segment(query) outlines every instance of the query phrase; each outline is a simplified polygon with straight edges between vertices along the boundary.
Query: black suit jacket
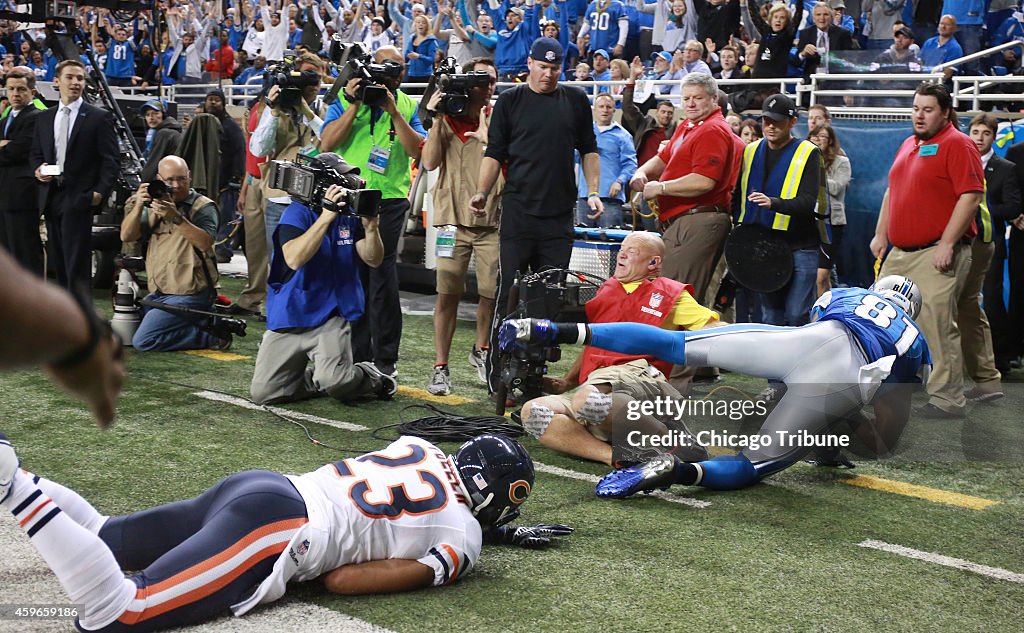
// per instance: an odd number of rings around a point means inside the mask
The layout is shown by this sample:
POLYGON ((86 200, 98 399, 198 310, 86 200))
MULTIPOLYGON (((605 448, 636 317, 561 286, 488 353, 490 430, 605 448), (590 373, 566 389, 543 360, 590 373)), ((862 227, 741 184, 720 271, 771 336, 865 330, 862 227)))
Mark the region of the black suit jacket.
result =
POLYGON ((987 193, 987 201, 993 224, 993 240, 996 246, 996 257, 1006 257, 1005 232, 1005 223, 1018 217, 1022 212, 1021 204, 1022 200, 1015 164, 994 154, 989 160, 985 168, 985 174, 987 193))
MULTIPOLYGON (((801 64, 798 56, 808 44, 817 46, 817 27, 813 25, 800 31, 797 46, 797 58, 794 65, 803 67, 805 79, 815 73, 822 60, 820 54, 809 55, 803 59, 801 64)), ((851 33, 847 30, 834 24, 829 26, 828 32, 829 50, 834 51, 851 50, 856 48, 851 33)))
MULTIPOLYGON (((53 209, 59 213, 87 210, 92 206, 92 192, 98 192, 104 199, 108 196, 114 184, 119 168, 120 159, 114 119, 110 113, 83 102, 69 139, 64 168, 63 187, 65 192, 61 209, 53 209)), ((36 130, 31 152, 31 167, 33 171, 43 163, 56 164, 56 149, 54 139, 54 121, 60 107, 60 103, 37 116, 36 130)), ((39 207, 46 212, 51 194, 55 187, 55 182, 39 184, 39 207)))
POLYGON ((37 210, 37 182, 29 158, 36 127, 36 121, 42 112, 30 104, 19 113, 10 123, 9 129, 4 133, 10 116, 0 119, 0 138, 10 142, 0 149, 0 211, 30 211, 37 210))

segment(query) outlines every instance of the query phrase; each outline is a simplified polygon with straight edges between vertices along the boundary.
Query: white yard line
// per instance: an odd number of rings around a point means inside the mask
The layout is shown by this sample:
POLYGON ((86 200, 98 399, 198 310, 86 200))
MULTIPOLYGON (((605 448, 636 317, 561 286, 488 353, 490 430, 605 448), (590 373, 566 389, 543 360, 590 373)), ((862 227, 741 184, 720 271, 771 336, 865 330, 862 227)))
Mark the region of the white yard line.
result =
MULTIPOLYGON (((596 484, 601 479, 598 476, 579 472, 555 466, 534 462, 535 471, 537 471, 596 484)), ((710 506, 711 502, 676 495, 662 491, 655 491, 650 495, 666 501, 686 505, 697 508, 705 508, 710 506)))
POLYGON ((1024 574, 1013 572, 1000 568, 983 565, 962 559, 924 551, 876 540, 868 539, 858 543, 860 547, 878 550, 947 567, 963 570, 997 579, 1020 584, 1024 584, 1024 574))
MULTIPOLYGON (((368 427, 360 425, 321 417, 272 406, 266 406, 267 409, 283 416, 299 420, 316 423, 351 431, 362 431, 369 430, 368 427)), ((264 410, 264 406, 255 404, 242 398, 209 391, 194 392, 194 395, 213 401, 223 402, 251 410, 264 410)))

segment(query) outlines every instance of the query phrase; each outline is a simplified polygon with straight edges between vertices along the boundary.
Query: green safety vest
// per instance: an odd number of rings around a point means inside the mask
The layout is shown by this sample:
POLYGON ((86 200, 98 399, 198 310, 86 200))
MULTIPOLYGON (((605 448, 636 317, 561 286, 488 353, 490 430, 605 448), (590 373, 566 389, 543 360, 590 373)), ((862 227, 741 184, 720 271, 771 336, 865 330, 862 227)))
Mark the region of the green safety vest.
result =
MULTIPOLYGON (((408 195, 411 183, 409 157, 393 129, 391 117, 385 110, 373 125, 371 134, 371 108, 359 103, 358 109, 349 138, 335 149, 349 164, 360 168, 360 176, 366 180, 368 189, 381 189, 383 199, 403 198, 408 195), (383 174, 371 170, 368 165, 371 150, 375 146, 391 151, 386 169, 383 174)), ((397 106, 400 113, 406 121, 411 121, 418 108, 418 104, 402 91, 398 91, 396 97, 397 106)))

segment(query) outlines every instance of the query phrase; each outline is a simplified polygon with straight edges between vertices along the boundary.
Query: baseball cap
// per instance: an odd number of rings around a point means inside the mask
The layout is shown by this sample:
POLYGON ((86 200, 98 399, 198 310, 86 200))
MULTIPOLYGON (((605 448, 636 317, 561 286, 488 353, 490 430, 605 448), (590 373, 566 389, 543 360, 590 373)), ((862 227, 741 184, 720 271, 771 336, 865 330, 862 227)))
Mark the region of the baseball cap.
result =
POLYGON ((524 12, 522 8, 518 7, 511 7, 505 13, 506 17, 510 12, 515 14, 522 18, 524 17, 524 12))
POLYGON ((671 63, 672 59, 672 54, 666 51, 661 51, 652 55, 652 61, 656 61, 656 58, 660 58, 665 61, 671 63))
POLYGON ((762 108, 762 117, 766 117, 776 121, 780 121, 797 116, 797 109, 795 104, 791 98, 782 94, 776 94, 767 98, 764 102, 762 108))
POLYGON ((845 10, 846 6, 844 0, 830 0, 829 3, 830 8, 835 9, 841 8, 845 10))
POLYGON ((418 10, 425 13, 426 12, 424 4, 417 2, 412 5, 412 10, 418 10))
POLYGON ((914 35, 912 29, 904 25, 895 31, 893 35, 902 35, 910 39, 914 39, 914 35))
POLYGON ((607 60, 611 59, 608 53, 605 49, 596 49, 593 54, 595 57, 598 55, 604 56, 603 57, 607 60))
POLYGON ((555 64, 561 64, 563 59, 564 52, 560 43, 556 40, 551 38, 542 37, 535 40, 531 48, 530 54, 530 58, 539 61, 555 64))
POLYGON ((156 111, 163 113, 166 113, 166 105, 162 100, 158 99, 150 99, 141 106, 140 112, 144 113, 148 109, 156 111))

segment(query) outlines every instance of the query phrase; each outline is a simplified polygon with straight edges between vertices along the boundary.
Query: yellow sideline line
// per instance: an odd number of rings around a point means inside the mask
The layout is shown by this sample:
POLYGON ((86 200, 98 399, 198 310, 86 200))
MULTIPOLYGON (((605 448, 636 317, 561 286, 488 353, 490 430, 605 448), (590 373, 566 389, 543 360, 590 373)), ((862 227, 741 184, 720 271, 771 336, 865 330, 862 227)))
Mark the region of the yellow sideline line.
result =
POLYGON ((455 395, 441 396, 434 395, 423 389, 400 385, 396 388, 398 394, 432 402, 440 404, 458 405, 471 403, 475 403, 475 400, 470 399, 455 395))
POLYGON ((212 360, 227 362, 250 359, 251 356, 242 355, 216 350, 204 349, 202 350, 189 350, 181 352, 184 354, 208 358, 212 360))
POLYGON ((844 484, 922 499, 936 503, 940 503, 975 510, 983 510, 1001 502, 964 494, 946 491, 934 488, 864 475, 858 475, 838 480, 844 484))

